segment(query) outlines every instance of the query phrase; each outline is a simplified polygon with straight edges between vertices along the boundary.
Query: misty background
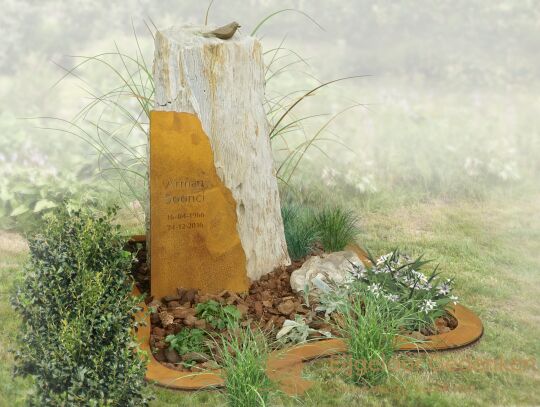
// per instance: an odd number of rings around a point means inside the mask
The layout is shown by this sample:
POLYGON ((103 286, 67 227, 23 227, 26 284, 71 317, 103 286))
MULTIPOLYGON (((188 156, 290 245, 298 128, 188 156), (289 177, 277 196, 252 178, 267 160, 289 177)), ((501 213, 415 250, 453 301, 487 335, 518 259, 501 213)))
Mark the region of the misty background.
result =
MULTIPOLYGON (((504 194, 537 190, 540 170, 540 34, 540 2, 523 0, 396 1, 385 0, 339 1, 215 0, 208 19, 215 26, 238 20, 245 35, 270 13, 290 7, 307 14, 322 26, 324 31, 301 13, 283 12, 267 21, 257 33, 267 51, 279 46, 296 52, 280 60, 282 68, 267 84, 268 98, 316 86, 319 82, 355 75, 370 75, 337 83, 302 102, 296 115, 332 114, 359 103, 336 119, 287 180, 290 185, 321 192, 332 191, 332 199, 375 205, 394 200, 481 198, 493 191, 504 194), (291 64, 297 54, 306 61, 291 64)), ((57 119, 72 120, 92 99, 89 94, 99 95, 119 85, 118 79, 100 64, 87 64, 66 76, 66 72, 82 60, 72 56, 88 57, 118 50, 134 56, 138 53, 135 31, 141 52, 151 66, 153 45, 148 28, 203 23, 208 2, 202 1, 25 1, 3 0, 0 26, 0 214, 4 227, 15 227, 29 212, 48 209, 59 197, 94 193, 99 201, 123 189, 101 171, 97 151, 75 135, 49 129, 57 126, 57 119), (101 183, 108 192, 100 193, 101 183)), ((301 143, 305 134, 292 134, 287 139, 274 141, 277 167, 293 143, 301 143)), ((329 116, 321 116, 305 123, 306 134, 314 134, 329 116)), ((143 149, 145 140, 141 132, 128 142, 143 149)), ((133 203, 135 195, 123 203, 133 203)))

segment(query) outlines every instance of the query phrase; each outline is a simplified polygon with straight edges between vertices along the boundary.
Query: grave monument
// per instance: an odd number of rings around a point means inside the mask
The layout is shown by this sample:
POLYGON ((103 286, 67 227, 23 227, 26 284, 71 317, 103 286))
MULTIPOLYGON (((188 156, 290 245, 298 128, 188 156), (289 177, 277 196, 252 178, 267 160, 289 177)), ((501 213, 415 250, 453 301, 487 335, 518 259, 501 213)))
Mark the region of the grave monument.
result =
POLYGON ((260 42, 237 31, 232 38, 225 40, 205 35, 206 29, 198 27, 175 27, 156 33, 153 71, 155 86, 155 105, 150 117, 149 163, 150 209, 147 219, 147 242, 150 252, 152 295, 158 298, 175 293, 178 287, 197 288, 204 292, 219 292, 225 289, 240 292, 248 289, 250 279, 255 280, 277 268, 290 264, 284 235, 279 196, 269 136, 269 128, 264 109, 264 68, 260 42))

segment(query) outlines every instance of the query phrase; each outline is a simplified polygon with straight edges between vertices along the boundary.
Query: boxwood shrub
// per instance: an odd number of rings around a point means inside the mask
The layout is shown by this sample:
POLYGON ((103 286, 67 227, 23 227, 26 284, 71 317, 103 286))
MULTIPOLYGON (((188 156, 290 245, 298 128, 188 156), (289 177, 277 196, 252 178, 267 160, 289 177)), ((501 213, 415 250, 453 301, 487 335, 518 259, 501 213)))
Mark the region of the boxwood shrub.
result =
POLYGON ((29 404, 41 406, 143 406, 149 403, 144 383, 145 361, 141 358, 133 334, 133 317, 138 299, 131 296, 133 282, 129 273, 133 255, 123 250, 124 243, 117 226, 112 226, 111 220, 115 213, 114 209, 101 216, 94 215, 85 210, 71 211, 64 206, 46 219, 41 233, 29 238, 30 258, 23 276, 11 301, 22 318, 22 326, 18 341, 16 374, 34 376, 35 390, 29 404))

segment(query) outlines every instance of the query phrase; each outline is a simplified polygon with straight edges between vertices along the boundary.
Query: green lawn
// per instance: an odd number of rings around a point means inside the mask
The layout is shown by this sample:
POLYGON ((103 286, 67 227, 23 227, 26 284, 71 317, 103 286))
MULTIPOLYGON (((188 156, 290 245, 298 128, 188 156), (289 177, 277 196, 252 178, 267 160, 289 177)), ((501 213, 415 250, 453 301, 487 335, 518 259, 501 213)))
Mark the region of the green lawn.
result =
MULTIPOLYGON (((402 204, 381 206, 359 202, 356 208, 362 222, 361 243, 377 255, 398 246, 416 254, 423 253, 441 263, 443 274, 456 277, 456 292, 465 304, 477 312, 485 324, 485 335, 477 345, 459 351, 417 356, 399 355, 397 361, 401 367, 394 370, 392 378, 387 384, 369 389, 348 385, 324 359, 311 364, 305 369, 304 375, 316 383, 305 395, 295 398, 276 395, 274 405, 332 406, 351 405, 414 405, 540 405, 540 375, 537 369, 537 361, 540 354, 540 303, 539 299, 540 268, 540 192, 509 192, 501 194, 490 194, 482 200, 411 202, 402 204)), ((2 282, 0 301, 0 406, 21 406, 29 387, 29 380, 14 379, 12 374, 13 356, 9 350, 18 322, 9 305, 9 291, 20 272, 26 255, 24 240, 16 234, 0 233, 0 270, 2 282)), ((195 393, 176 392, 155 388, 156 399, 152 406, 224 405, 224 398, 216 391, 207 391, 195 393)))

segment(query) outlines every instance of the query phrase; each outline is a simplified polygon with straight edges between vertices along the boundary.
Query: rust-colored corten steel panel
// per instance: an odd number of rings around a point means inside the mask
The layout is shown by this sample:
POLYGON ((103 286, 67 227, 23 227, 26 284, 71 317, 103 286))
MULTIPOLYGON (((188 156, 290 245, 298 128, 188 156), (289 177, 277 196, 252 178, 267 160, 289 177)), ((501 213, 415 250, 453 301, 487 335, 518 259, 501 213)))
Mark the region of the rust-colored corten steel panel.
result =
POLYGON ((197 116, 189 113, 151 111, 150 124, 150 220, 151 292, 157 298, 176 293, 176 287, 197 288, 204 292, 217 293, 226 289, 239 292, 248 290, 245 254, 237 230, 236 204, 229 189, 224 186, 215 169, 212 148, 197 116))

